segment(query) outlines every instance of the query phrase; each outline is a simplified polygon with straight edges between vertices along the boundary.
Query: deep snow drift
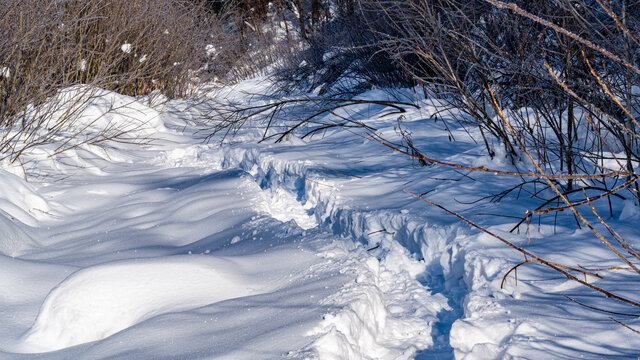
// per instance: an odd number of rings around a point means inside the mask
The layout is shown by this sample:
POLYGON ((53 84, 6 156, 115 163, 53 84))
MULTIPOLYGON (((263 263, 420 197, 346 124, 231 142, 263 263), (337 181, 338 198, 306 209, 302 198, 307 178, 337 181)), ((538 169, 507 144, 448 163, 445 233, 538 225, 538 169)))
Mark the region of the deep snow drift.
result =
MULTIPOLYGON (((236 261, 230 258, 195 256, 176 256, 112 262, 87 268, 74 273, 57 286, 47 297, 33 326, 23 337, 23 348, 26 352, 55 350, 101 339, 160 314, 190 310, 224 300, 263 293, 275 288, 273 280, 265 282, 264 273, 257 269, 249 273, 236 261)), ((242 257, 243 262, 253 260, 249 257, 242 257)))
MULTIPOLYGON (((441 167, 422 167, 356 131, 333 130, 306 141, 293 136, 281 144, 257 143, 263 133, 248 126, 223 145, 203 142, 197 127, 188 121, 193 104, 177 101, 151 106, 149 99, 135 99, 100 90, 74 126, 89 129, 135 121, 132 130, 153 141, 147 146, 111 142, 105 148, 85 143, 57 155, 58 144, 43 145, 26 151, 22 165, 5 164, 0 176, 0 270, 0 358, 17 359, 36 357, 45 359, 152 358, 303 359, 592 358, 632 356, 640 346, 640 337, 600 314, 565 300, 565 294, 597 306, 602 297, 536 266, 519 269, 517 286, 511 276, 502 290, 499 285, 506 271, 519 261, 518 255, 493 239, 475 231, 402 191, 425 195, 469 216, 476 214, 487 227, 506 236, 528 240, 527 247, 554 254, 556 262, 569 260, 588 266, 606 256, 584 230, 575 230, 570 217, 542 221, 530 237, 506 233, 518 219, 485 215, 499 212, 520 215, 522 201, 509 196, 499 203, 476 200, 496 187, 492 174, 467 174, 441 167)), ((445 159, 502 168, 512 166, 501 158, 488 159, 462 128, 429 119, 439 104, 421 99, 421 109, 406 113, 402 125, 412 133, 415 144, 445 159)), ((340 111, 366 122, 387 138, 396 139, 397 118, 379 117, 386 110, 380 106, 360 105, 340 111)), ((264 101, 244 93, 265 91, 267 85, 255 80, 215 93, 216 98, 241 103, 264 101)), ((629 205, 610 219, 629 240, 638 242, 635 207, 629 205)), ((622 275, 617 285, 629 293, 639 293, 622 275)), ((373 90, 362 97, 381 99, 391 95, 373 90)), ((629 325, 640 325, 639 320, 624 318, 629 325)))

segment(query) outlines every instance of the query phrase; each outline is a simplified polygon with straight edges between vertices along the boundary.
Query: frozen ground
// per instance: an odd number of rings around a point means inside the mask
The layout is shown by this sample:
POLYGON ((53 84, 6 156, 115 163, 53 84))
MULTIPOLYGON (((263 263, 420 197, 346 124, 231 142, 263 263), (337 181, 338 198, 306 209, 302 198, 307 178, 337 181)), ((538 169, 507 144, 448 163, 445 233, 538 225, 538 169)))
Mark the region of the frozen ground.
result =
MULTIPOLYGON (((532 249, 550 256, 555 261, 590 266, 607 256, 585 230, 576 229, 571 216, 543 220, 532 228, 530 241, 524 234, 508 234, 523 213, 523 200, 533 208, 540 204, 511 194, 501 202, 475 201, 510 181, 487 174, 469 174, 439 166, 423 167, 371 140, 360 131, 335 130, 307 141, 293 136, 283 143, 257 143, 263 132, 247 127, 223 145, 205 142, 189 121, 189 104, 174 102, 150 108, 145 99, 133 99, 106 92, 86 110, 78 126, 117 103, 118 112, 100 121, 138 121, 135 130, 156 140, 147 146, 113 143, 105 149, 86 144, 54 156, 56 144, 34 148, 25 154, 22 166, 4 164, 0 176, 0 228, 0 359, 208 358, 245 359, 344 359, 633 358, 640 347, 640 337, 612 321, 609 314, 591 311, 563 298, 565 294, 597 307, 603 297, 534 265, 523 267, 500 289, 500 283, 506 271, 521 260, 517 253, 402 191, 423 194, 532 249)), ((462 128, 429 119, 438 106, 423 100, 421 109, 405 113, 404 127, 412 132, 416 146, 444 159, 501 168, 512 166, 498 157, 490 161, 462 128)), ((379 117, 386 109, 362 105, 348 109, 349 115, 366 122, 390 139, 397 139, 397 117, 379 117)), ((620 205, 610 220, 632 243, 640 241, 634 225, 639 215, 633 206, 620 205)), ((247 101, 243 90, 264 91, 262 83, 250 81, 216 95, 238 102, 247 101)), ((618 291, 638 296, 637 284, 623 274, 613 274, 618 291)), ((387 93, 374 90, 362 97, 385 98, 387 93)), ((638 319, 623 317, 628 325, 640 327, 638 319)))

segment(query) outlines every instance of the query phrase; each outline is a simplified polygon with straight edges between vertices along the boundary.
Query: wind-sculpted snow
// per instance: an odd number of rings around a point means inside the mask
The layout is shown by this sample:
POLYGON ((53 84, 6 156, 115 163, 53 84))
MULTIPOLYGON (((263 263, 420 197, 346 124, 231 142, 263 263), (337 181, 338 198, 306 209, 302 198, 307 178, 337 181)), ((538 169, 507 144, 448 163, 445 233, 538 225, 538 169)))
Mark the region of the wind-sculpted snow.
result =
MULTIPOLYGON (((626 329, 564 300, 563 294, 599 301, 582 288, 532 266, 519 269, 517 286, 511 276, 501 289, 502 276, 520 260, 492 238, 473 231, 401 190, 421 194, 472 217, 495 215, 496 203, 477 200, 500 184, 492 174, 469 174, 436 166, 423 167, 356 132, 328 131, 324 137, 303 140, 290 135, 282 144, 257 143, 263 133, 247 127, 223 144, 202 142, 198 129, 189 121, 198 105, 176 100, 155 108, 144 101, 106 93, 97 108, 120 99, 134 102, 126 107, 141 110, 140 120, 150 125, 145 133, 157 140, 146 147, 115 142, 105 149, 87 143, 55 156, 52 144, 26 151, 24 167, 6 167, 16 174, 27 173, 29 184, 16 175, 0 173, 3 189, 0 196, 1 253, 0 267, 6 278, 0 279, 0 358, 19 359, 36 352, 41 359, 165 358, 250 359, 370 359, 533 358, 620 357, 635 353, 640 341, 629 337, 617 343, 626 329)), ((406 112, 403 125, 412 132, 415 144, 444 159, 501 168, 512 166, 509 162, 483 156, 465 129, 433 122, 427 116, 440 109, 437 103, 424 100, 422 110, 406 112)), ((603 255, 584 233, 570 227, 572 219, 560 218, 555 224, 541 223, 525 245, 540 251, 578 248, 577 263, 592 264, 603 255), (563 244, 544 241, 557 232, 563 235, 563 244)), ((359 106, 350 112, 378 129, 378 133, 398 143, 397 119, 378 118, 384 108, 359 106)), ((253 103, 243 90, 264 86, 255 80, 217 93, 237 103, 253 103)), ((495 232, 505 233, 518 220, 493 216, 481 223, 495 232)), ((516 217, 522 207, 505 198, 499 209, 516 217)), ((638 212, 628 203, 619 216, 629 222, 638 212)), ((384 98, 386 92, 373 91, 363 96, 384 98)), ((629 290, 637 284, 621 282, 629 290)), ((109 123, 127 120, 113 117, 109 123)))
POLYGON ((37 223, 35 218, 40 217, 47 214, 50 209, 48 202, 41 195, 37 193, 33 187, 22 179, 15 175, 8 173, 4 170, 0 170, 0 209, 12 218, 18 221, 34 227, 37 223))
POLYGON ((171 312, 186 311, 228 299, 258 294, 273 289, 274 284, 259 282, 259 277, 241 268, 241 264, 232 259, 207 256, 172 256, 174 257, 121 261, 85 268, 75 273, 53 289, 44 301, 34 325, 24 336, 20 349, 25 352, 45 352, 102 339, 152 317, 171 312))
MULTIPOLYGON (((200 143, 188 134, 180 135, 175 129, 187 129, 178 117, 160 116, 169 123, 154 134, 158 142, 145 148, 123 144, 106 149, 86 144, 53 157, 46 146, 25 154, 29 161, 25 169, 35 185, 23 198, 4 196, 26 215, 15 222, 15 240, 2 242, 6 253, 17 255, 30 264, 57 264, 43 280, 37 292, 29 282, 23 282, 24 290, 18 289, 29 311, 16 311, 12 302, 1 304, 0 347, 10 359, 20 353, 38 353, 41 358, 66 358, 149 357, 260 359, 303 356, 328 357, 336 340, 344 336, 351 349, 334 353, 341 359, 354 352, 363 358, 408 357, 433 344, 431 334, 439 311, 448 308, 444 296, 434 295, 416 279, 426 268, 402 247, 385 247, 385 254, 366 251, 362 243, 340 235, 351 236, 346 232, 335 233, 332 223, 339 220, 342 182, 322 169, 317 157, 305 160, 303 154, 270 152, 250 144, 221 148, 200 143), (9 313, 19 314, 19 318, 7 322, 9 313)), ((27 185, 13 175, 7 174, 8 194, 27 185)), ((86 111, 102 106, 102 99, 86 111)))
POLYGON ((38 246, 37 242, 33 238, 21 224, 15 222, 16 219, 5 213, 0 213, 0 227, 2 230, 2 240, 0 243, 0 255, 4 255, 14 257, 19 255, 26 249, 31 249, 38 246))

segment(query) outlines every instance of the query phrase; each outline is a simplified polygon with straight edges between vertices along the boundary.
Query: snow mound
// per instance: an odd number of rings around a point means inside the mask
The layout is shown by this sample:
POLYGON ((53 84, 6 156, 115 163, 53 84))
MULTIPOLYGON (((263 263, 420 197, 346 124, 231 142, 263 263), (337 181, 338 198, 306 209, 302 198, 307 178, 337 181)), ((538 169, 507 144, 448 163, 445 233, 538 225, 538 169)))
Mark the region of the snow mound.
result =
POLYGON ((34 247, 38 245, 36 241, 19 226, 8 218, 0 211, 0 233, 2 233, 2 238, 0 238, 0 254, 13 257, 21 255, 24 250, 34 247))
POLYGON ((27 130, 20 121, 7 134, 14 139, 14 151, 27 156, 37 150, 40 156, 50 157, 62 151, 113 140, 137 142, 159 138, 158 133, 171 133, 165 126, 161 114, 138 99, 88 85, 76 85, 61 90, 41 104, 29 106, 20 117, 26 119, 27 130))
POLYGON ((249 281, 250 277, 237 270, 238 266, 234 261, 224 258, 193 255, 113 262, 83 269, 71 275, 48 294, 34 324, 22 338, 19 350, 25 353, 51 351, 102 339, 145 320, 164 313, 186 311, 228 299, 258 294, 264 287, 249 281))
POLYGON ((297 200, 295 195, 281 188, 262 192, 263 200, 257 207, 270 216, 280 221, 285 222, 293 220, 300 227, 305 230, 309 230, 318 226, 316 218, 308 213, 312 206, 310 201, 303 205, 297 200))
POLYGON ((0 209, 11 217, 16 219, 25 224, 33 227, 37 226, 37 222, 34 218, 35 215, 41 215, 47 213, 50 209, 46 200, 41 196, 27 183, 22 178, 0 169, 0 209))
POLYGON ((54 111, 52 117, 56 122, 67 117, 72 114, 71 121, 68 126, 71 131, 82 131, 86 133, 91 130, 117 129, 134 132, 138 135, 152 135, 157 132, 167 132, 159 112, 134 98, 111 91, 85 85, 78 85, 61 90, 55 97, 50 100, 50 105, 54 111))

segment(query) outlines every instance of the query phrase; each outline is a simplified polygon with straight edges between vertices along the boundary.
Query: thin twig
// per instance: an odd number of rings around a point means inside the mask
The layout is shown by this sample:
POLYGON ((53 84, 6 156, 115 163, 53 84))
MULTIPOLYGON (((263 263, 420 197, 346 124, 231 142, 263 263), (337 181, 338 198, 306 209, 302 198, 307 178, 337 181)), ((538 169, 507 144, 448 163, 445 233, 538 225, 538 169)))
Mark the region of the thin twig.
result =
POLYGON ((640 308, 640 303, 636 301, 617 295, 597 286, 594 285, 580 279, 547 261, 519 247, 500 236, 476 224, 457 213, 448 209, 441 205, 421 197, 406 190, 402 190, 405 192, 429 204, 439 208, 444 211, 458 218, 473 227, 499 240, 508 246, 531 258, 538 260, 542 264, 547 266, 563 275, 569 279, 577 282, 585 286, 603 294, 608 297, 631 305, 640 308))

